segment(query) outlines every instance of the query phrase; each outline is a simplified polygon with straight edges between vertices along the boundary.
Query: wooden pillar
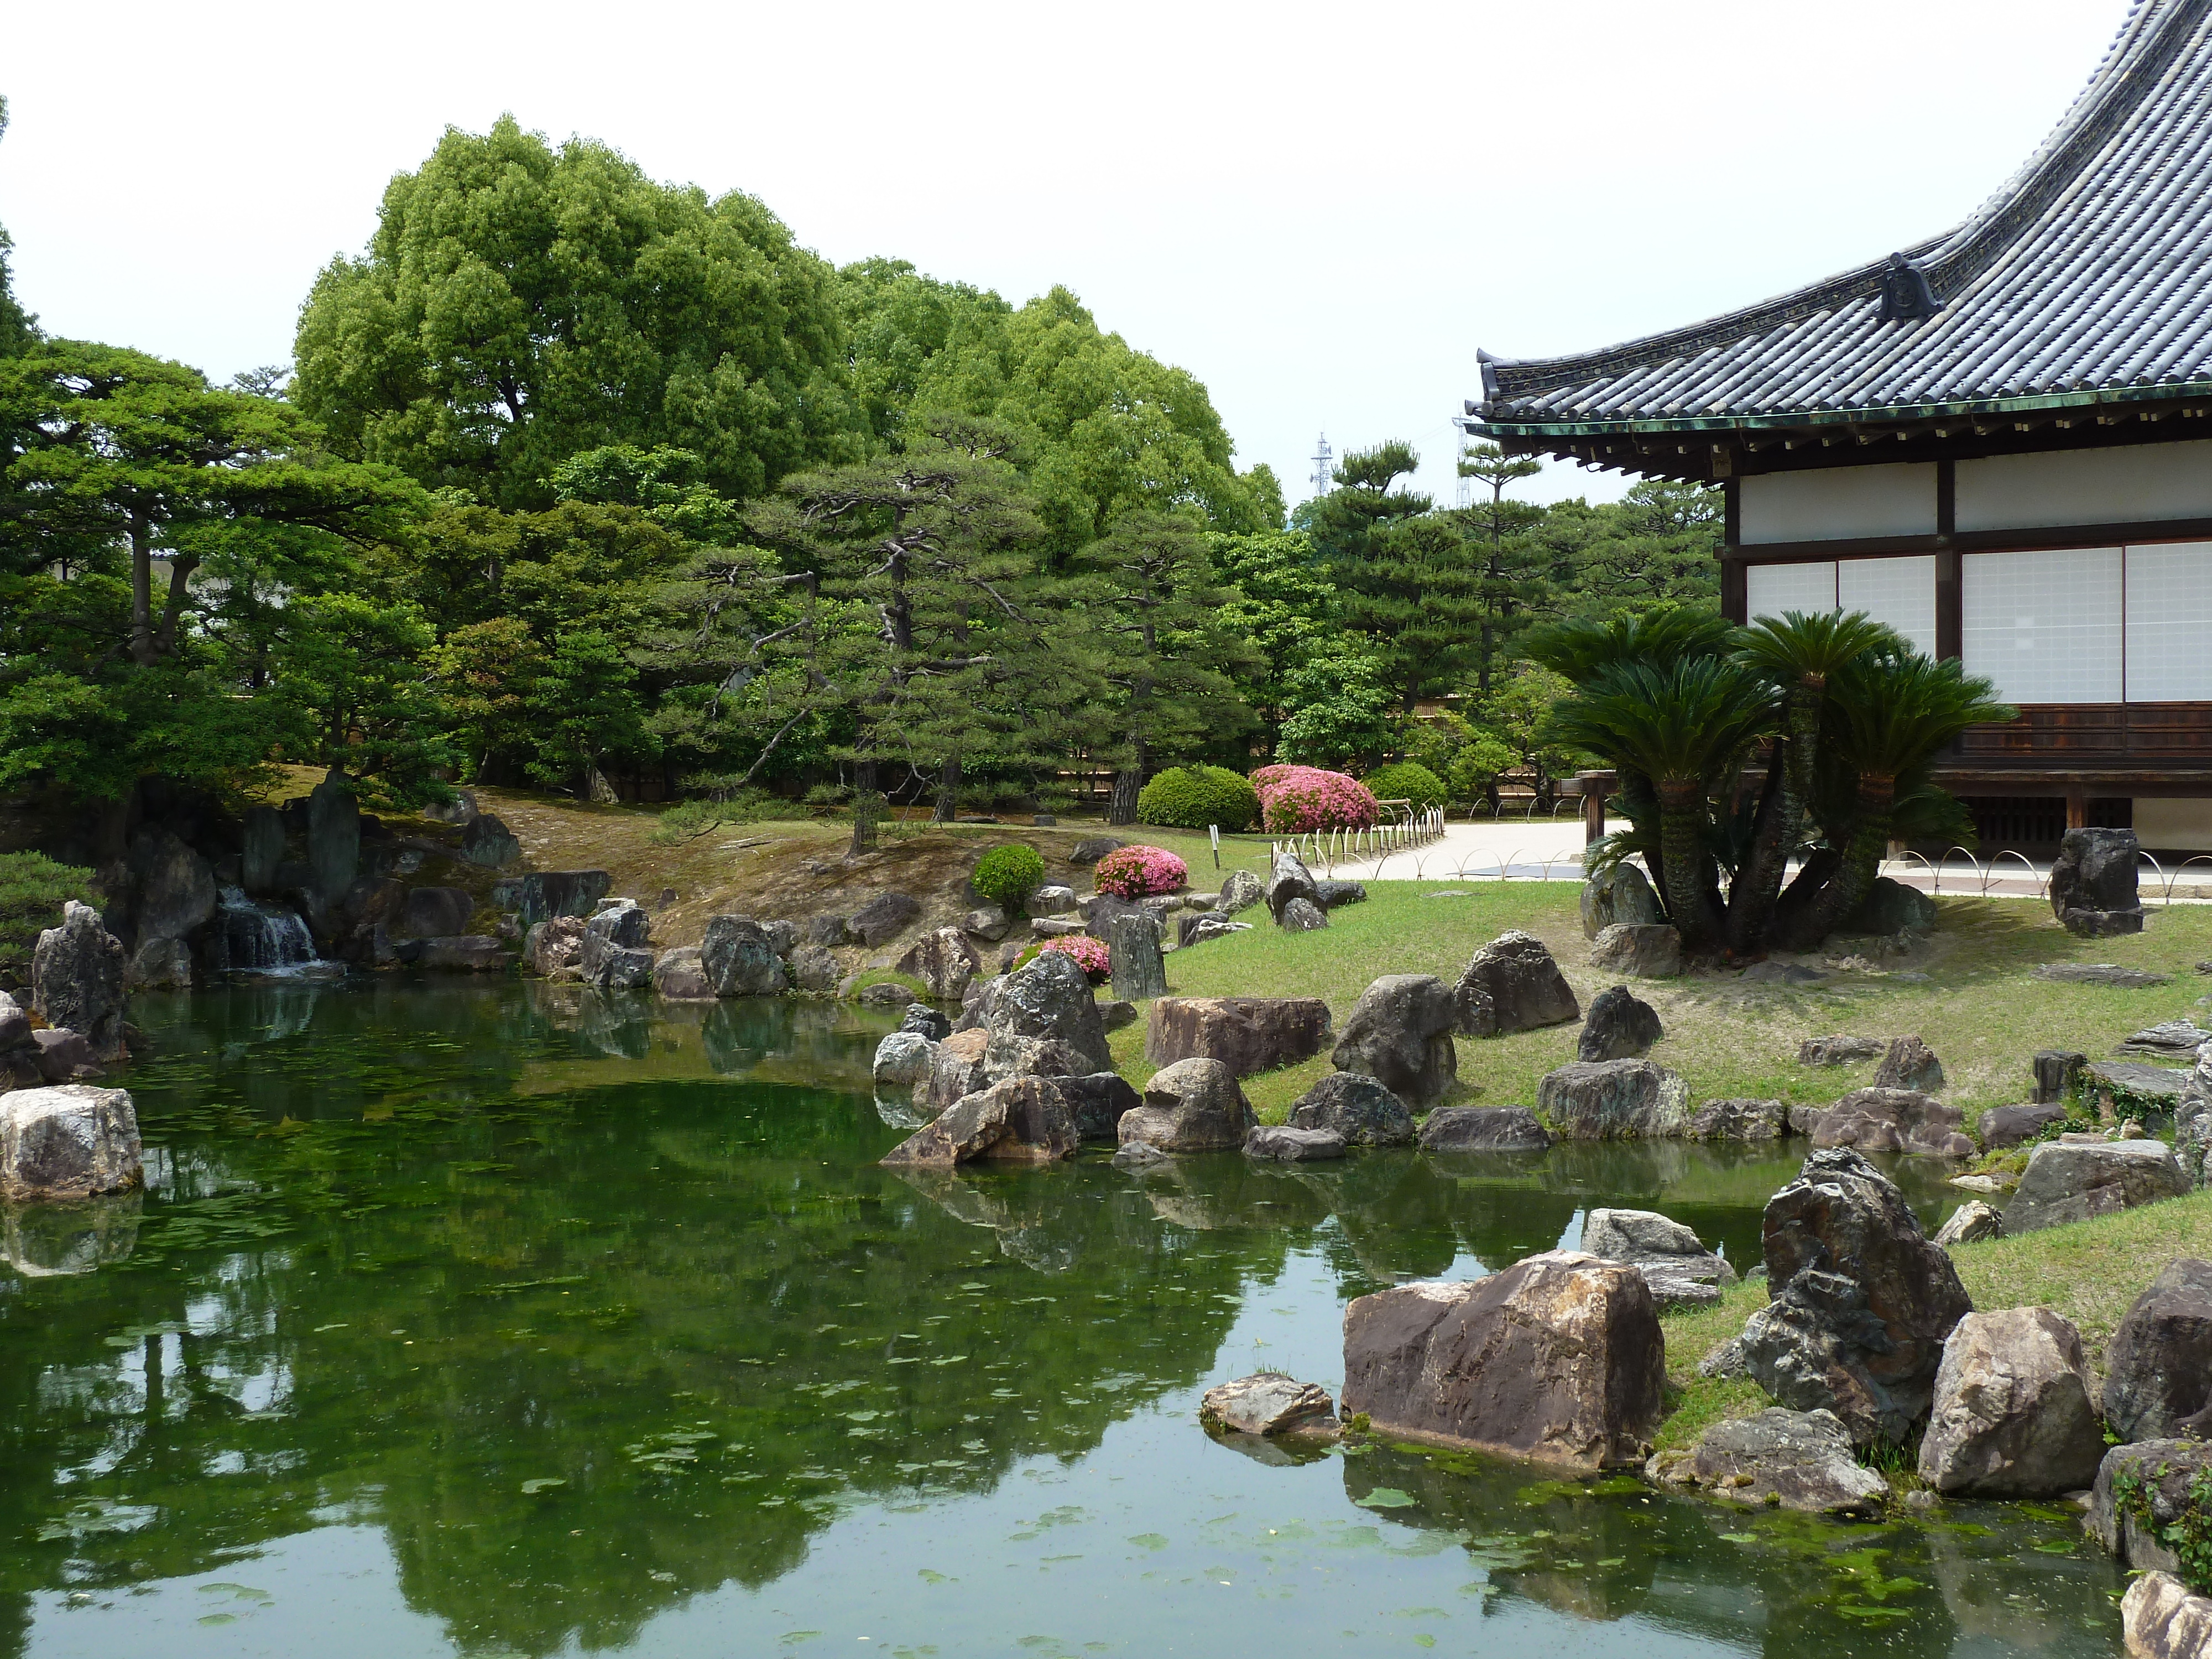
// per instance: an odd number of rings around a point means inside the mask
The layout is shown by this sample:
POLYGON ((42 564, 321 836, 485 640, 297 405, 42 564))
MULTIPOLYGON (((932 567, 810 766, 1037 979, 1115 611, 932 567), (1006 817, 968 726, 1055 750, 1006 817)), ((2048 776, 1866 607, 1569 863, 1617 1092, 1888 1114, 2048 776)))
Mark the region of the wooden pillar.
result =
POLYGON ((1605 832, 1607 781, 1603 774, 1586 773, 1579 775, 1578 781, 1581 784, 1586 845, 1594 843, 1601 838, 1605 832))
POLYGON ((2068 787, 2066 793, 2066 827, 2069 830, 2087 828, 2087 805, 2088 798, 2086 787, 2075 786, 2068 787))

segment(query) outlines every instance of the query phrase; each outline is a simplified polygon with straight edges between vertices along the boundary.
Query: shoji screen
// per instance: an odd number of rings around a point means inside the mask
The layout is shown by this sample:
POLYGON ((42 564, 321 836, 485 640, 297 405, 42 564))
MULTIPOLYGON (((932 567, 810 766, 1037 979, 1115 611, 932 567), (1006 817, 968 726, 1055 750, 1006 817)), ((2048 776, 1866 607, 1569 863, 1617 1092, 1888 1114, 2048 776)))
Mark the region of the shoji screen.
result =
POLYGON ((1747 567, 1747 618, 1778 617, 1786 612, 1820 613, 1836 609, 1838 565, 1832 560, 1797 563, 1753 563, 1747 567))
POLYGON ((2126 701, 2134 702, 2212 701, 2212 544, 2193 543, 2127 548, 2125 568, 2126 701))
POLYGON ((1838 609, 1846 611, 1863 611, 1894 629, 1920 652, 1932 658, 1938 654, 1936 621, 1936 558, 1931 556, 1845 559, 1838 566, 1838 609))
POLYGON ((2122 552, 2117 548, 1968 554, 1962 558, 1962 658, 1967 672, 1990 677, 2004 699, 2025 703, 2117 702, 2123 699, 2122 552))

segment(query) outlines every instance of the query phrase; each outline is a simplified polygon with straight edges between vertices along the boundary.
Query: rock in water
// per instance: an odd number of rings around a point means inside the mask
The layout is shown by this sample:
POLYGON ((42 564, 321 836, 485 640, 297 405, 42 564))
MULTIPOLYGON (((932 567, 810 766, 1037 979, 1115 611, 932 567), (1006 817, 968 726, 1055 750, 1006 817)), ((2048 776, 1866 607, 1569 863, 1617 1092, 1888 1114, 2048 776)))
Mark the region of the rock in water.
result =
POLYGON ((1326 910, 1316 903, 1301 897, 1294 897, 1285 903, 1279 921, 1281 930, 1291 933, 1302 933, 1322 930, 1329 925, 1326 910))
POLYGON ((933 1042, 940 1041, 952 1033, 951 1020, 941 1012, 927 1004, 916 1002, 907 1005, 899 1030, 921 1035, 933 1042))
POLYGON ((1577 1018, 1581 1012, 1575 995, 1548 949, 1531 934, 1517 931, 1507 933, 1476 951, 1455 990, 1456 1031, 1464 1036, 1486 1038, 1565 1023, 1577 1018))
POLYGON ((1413 1116, 1404 1103, 1376 1079, 1360 1073, 1340 1072, 1324 1077, 1291 1107, 1285 1121, 1292 1128, 1334 1133, 1347 1145, 1390 1146, 1411 1145, 1418 1133, 1413 1116))
POLYGON ((1881 1039, 1838 1035, 1802 1041, 1797 1054, 1798 1064, 1812 1066, 1839 1066, 1879 1058, 1887 1054, 1889 1045, 1881 1039))
POLYGON ((919 979, 930 995, 940 1000, 958 1000, 982 966, 981 956, 959 928, 945 927, 926 933, 897 960, 897 970, 919 979))
POLYGON ((1199 1057, 1219 1060, 1241 1077, 1307 1059, 1328 1048, 1332 1033, 1329 1006, 1319 998, 1160 998, 1152 1003, 1148 1018, 1146 1056, 1157 1065, 1199 1057))
POLYGON ((583 938, 587 929, 581 917, 558 916, 532 925, 525 939, 521 959, 526 970, 549 978, 567 975, 573 976, 580 969, 583 938))
POLYGON ((1615 925, 1644 926, 1660 924, 1663 918, 1657 897, 1644 872, 1633 864, 1618 864, 1584 880, 1580 894, 1581 924, 1586 939, 1594 939, 1606 928, 1615 925))
POLYGON ((1634 1466, 1644 1461, 1662 1408, 1663 1344, 1655 1302, 1635 1268, 1577 1252, 1554 1250, 1473 1283, 1423 1283, 1400 1286, 1356 1299, 1346 1311, 1344 1411, 1366 1413, 1382 1433, 1528 1458, 1583 1470, 1634 1466))
POLYGON ((1008 1078, 958 1102, 880 1160, 883 1164, 941 1168, 982 1159, 997 1162, 1049 1163, 1074 1156, 1079 1144, 1073 1117, 1054 1080, 1038 1077, 1008 1078))
POLYGON ((1115 997, 1133 1002, 1164 997, 1168 988, 1158 923, 1142 913, 1120 916, 1112 923, 1109 937, 1110 979, 1115 997))
POLYGON ((2141 933, 2144 918, 2138 895, 2136 871, 2140 846, 2132 830, 2077 829, 2065 830, 2048 883, 2053 913, 2069 932, 2084 938, 2141 933))
POLYGON ((139 1187, 143 1182, 141 1145, 132 1099, 127 1091, 77 1085, 15 1090, 0 1096, 0 1198, 14 1201, 59 1202, 77 1200, 139 1187))
POLYGON ((1340 1431, 1328 1393, 1316 1384, 1302 1383, 1281 1373, 1262 1372, 1209 1389, 1201 1398, 1200 1421, 1209 1431, 1267 1436, 1297 1435, 1334 1435, 1340 1431))
POLYGON ((787 961, 787 972, 793 988, 799 992, 819 995, 834 992, 841 978, 838 962, 827 948, 811 944, 797 945, 787 961))
POLYGON ((1143 1105, 1122 1116, 1116 1127, 1121 1142, 1141 1141, 1164 1152, 1178 1153, 1239 1149, 1257 1121, 1233 1074, 1218 1061, 1197 1059, 1178 1061, 1154 1074, 1145 1089, 1143 1105))
POLYGON ((1590 963, 1604 970, 1648 978, 1674 978, 1683 971, 1679 933, 1670 926, 1616 924, 1601 930, 1592 945, 1590 963))
MULTIPOLYGON (((578 966, 582 982, 605 992, 644 988, 652 983, 654 960, 653 951, 643 948, 626 948, 612 943, 605 933, 587 929, 582 939, 578 966)), ((425 968, 446 965, 450 953, 432 948, 448 944, 447 940, 423 941, 416 960, 425 968)))
POLYGON ((74 900, 65 902, 61 926, 42 931, 33 951, 32 1007, 50 1026, 77 1031, 87 1039, 98 1060, 110 1061, 124 1058, 125 951, 121 943, 106 932, 96 910, 74 900))
POLYGON ((1734 1274, 1718 1255, 1706 1249, 1692 1230, 1655 1212, 1601 1207, 1589 1211, 1584 1224, 1582 1248, 1590 1254, 1633 1265, 1642 1273, 1656 1301, 1662 1306, 1704 1305, 1718 1302, 1722 1282, 1734 1282, 1734 1274))
POLYGON ((1944 1087, 1945 1077, 1939 1060, 1918 1036, 1899 1036, 1890 1044, 1871 1084, 1875 1088, 1932 1093, 1944 1087))
POLYGON ((665 951, 654 962, 652 978, 654 990, 663 1000, 687 1001, 713 1000, 715 994, 705 974, 700 947, 685 945, 665 951))
POLYGON ((1412 1108, 1425 1109, 1439 1102, 1457 1079, 1457 1059, 1452 1035, 1456 1010, 1453 992, 1434 975, 1398 975, 1376 979, 1362 994, 1331 1054, 1336 1069, 1373 1076, 1412 1108))
POLYGON ((1931 1242, 1943 1247, 1985 1240, 2003 1236, 2001 1213, 1987 1203, 1975 1199, 1964 1203, 1944 1222, 1931 1242))
POLYGON ((1548 1073, 1539 1085, 1538 1109, 1556 1134, 1563 1139, 1589 1140, 1675 1138, 1684 1134, 1691 1120, 1687 1085, 1680 1076, 1646 1060, 1622 1060, 1592 1063, 1575 1062, 1548 1073))
POLYGON ((916 1085, 914 1099, 915 1106, 934 1112, 945 1110, 969 1095, 982 1091, 988 1084, 986 1060, 988 1033, 980 1028, 956 1032, 935 1043, 929 1075, 916 1085))
POLYGON ((2095 1480, 2085 1528, 2124 1568, 2179 1571, 2181 1564, 2167 1532, 2185 1516, 2203 1512, 2192 1490, 2212 1475, 2212 1444, 2190 1438, 2146 1441, 2112 1447, 2106 1453, 2095 1480))
POLYGON ((922 908, 917 900, 903 893, 888 892, 877 896, 847 920, 846 927, 871 950, 887 943, 921 914, 922 908))
POLYGON ((172 938, 147 939, 132 955, 125 968, 125 985, 133 988, 168 989, 189 988, 192 981, 193 966, 191 951, 182 939, 172 938))
POLYGON ((1632 994, 1626 986, 1614 986, 1599 994, 1593 1002, 1577 1044, 1577 1060, 1590 1063, 1643 1057, 1663 1035, 1663 1026, 1655 1009, 1632 994))
POLYGON ((2034 1139, 2054 1124, 2064 1121, 2068 1115, 2064 1106, 2055 1103, 2002 1107, 1983 1112, 1977 1123, 1982 1142, 1990 1150, 2003 1150, 2034 1139))
POLYGON ((1834 1148, 1812 1153, 1797 1178, 1768 1200, 1763 1223, 1765 1259, 1772 1300, 1748 1321, 1742 1338, 1747 1371, 1778 1402, 1797 1410, 1832 1409, 1859 1444, 1901 1443, 1929 1408, 1946 1338, 1972 1305, 1947 1253, 1926 1238, 1898 1188, 1855 1151, 1834 1148))
POLYGON ((1765 1140, 1780 1139, 1790 1132, 1788 1103, 1778 1100, 1731 1098, 1708 1102, 1698 1108, 1684 1130, 1685 1138, 1702 1141, 1729 1140, 1765 1140))
POLYGON ((1079 1138, 1085 1142, 1117 1143, 1120 1119, 1143 1104, 1143 1098, 1131 1084, 1115 1072, 1103 1072, 1083 1076, 1061 1077, 1054 1079, 1070 1107, 1079 1138))
POLYGON ((1962 1133, 1962 1113, 1923 1093, 1904 1089, 1870 1087, 1850 1092, 1819 1117, 1812 1134, 1815 1147, 1856 1147, 1863 1151, 1899 1152, 1949 1158, 1971 1158, 1974 1153, 1973 1143, 1962 1133))
POLYGON ((1027 966, 1005 977, 991 997, 982 1026, 990 1038, 986 1060, 993 1079, 1036 1070, 1040 1064, 1054 1066, 1056 1075, 1080 1076, 1115 1069, 1094 994, 1084 972, 1065 952, 1042 953, 1027 966), (1039 1051, 1035 1044, 1059 1045, 1050 1051, 1039 1051))
POLYGON ((1989 1498, 2035 1498, 2079 1491, 2094 1480, 2106 1449, 2078 1332, 2070 1322, 2044 1307, 1966 1313, 1950 1333, 1936 1381, 1930 1419, 1919 1453, 1918 1472, 1935 1489, 1948 1495, 1989 1498))
POLYGON ((33 1032, 30 1053, 35 1057, 35 1066, 41 1079, 49 1084, 84 1083, 101 1074, 103 1069, 88 1042, 79 1033, 62 1028, 47 1028, 33 1032))
POLYGON ((1230 872, 1220 887, 1217 905, 1218 912, 1224 915, 1232 915, 1261 902, 1266 896, 1266 885, 1252 872, 1238 869, 1230 872))
POLYGON ((2204 1659, 2212 1655, 2212 1600, 2191 1591, 2179 1578, 2161 1571, 2145 1573, 2130 1586, 2121 1601, 2125 1652, 2140 1659, 2204 1659))
POLYGON ((2212 1262, 2183 1257, 2169 1262, 2132 1306, 2112 1336, 2106 1357, 2107 1375, 2103 1394, 2104 1413, 2113 1431, 2125 1442, 2212 1437, 2212 1262))
POLYGON ((750 917, 724 915, 709 918, 701 949, 702 968, 718 998, 779 994, 789 988, 788 974, 766 931, 750 917))
POLYGON ((1264 895, 1269 911, 1279 925, 1283 922, 1285 908, 1294 900, 1303 899, 1319 911, 1318 890, 1308 867, 1293 854, 1282 850, 1274 854, 1264 895))
POLYGON ((1437 1153, 1541 1152, 1552 1146, 1552 1137, 1532 1111, 1524 1107, 1479 1108, 1470 1107, 1442 1107, 1431 1111, 1420 1127, 1419 1142, 1423 1151, 1437 1153))
POLYGON ((1850 1433, 1833 1414, 1824 1410, 1802 1413, 1772 1407, 1749 1417, 1722 1422, 1708 1431, 1695 1449, 1655 1456, 1646 1473, 1659 1484, 1700 1489, 1712 1497, 1735 1504, 1776 1507, 1838 1518, 1878 1519, 1887 1504, 1889 1487, 1881 1475, 1858 1464, 1850 1433))
POLYGON ((927 1080, 933 1066, 935 1045, 929 1037, 915 1033, 899 1031, 886 1035, 879 1043, 873 1059, 872 1075, 878 1090, 911 1090, 927 1080))
POLYGON ((2191 1187, 2166 1144, 2148 1139, 2071 1144, 2063 1139, 2037 1146, 2004 1215, 2005 1232, 2013 1236, 2184 1194, 2191 1187))
POLYGON ((1256 1161, 1295 1162, 1331 1160, 1346 1156, 1346 1138, 1334 1130, 1281 1126, 1260 1126, 1249 1131, 1242 1147, 1245 1156, 1256 1161))

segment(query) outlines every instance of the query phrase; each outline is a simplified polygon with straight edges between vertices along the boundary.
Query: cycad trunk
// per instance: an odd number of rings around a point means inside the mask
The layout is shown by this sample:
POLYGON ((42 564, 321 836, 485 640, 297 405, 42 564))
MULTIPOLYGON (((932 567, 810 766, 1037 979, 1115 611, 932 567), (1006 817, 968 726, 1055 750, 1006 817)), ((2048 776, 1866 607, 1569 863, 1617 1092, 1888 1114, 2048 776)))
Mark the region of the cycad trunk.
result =
POLYGON ((1704 874, 1706 854, 1704 836, 1706 817, 1700 782, 1662 781, 1659 785, 1662 860, 1664 866, 1668 911, 1686 950, 1709 951, 1717 943, 1717 921, 1704 874))
POLYGON ((1793 906, 1787 931, 1790 947, 1810 951, 1852 915, 1870 890, 1887 846, 1893 825, 1895 790, 1895 778, 1865 774, 1859 779, 1852 835, 1825 884, 1808 893, 1802 908, 1793 906))
POLYGON ((1802 817, 1796 790, 1790 781, 1794 775, 1794 744, 1779 744, 1769 765, 1749 850, 1731 885, 1724 928, 1725 949, 1732 957, 1752 957, 1765 951, 1790 853, 1794 850, 1802 830, 1802 817))

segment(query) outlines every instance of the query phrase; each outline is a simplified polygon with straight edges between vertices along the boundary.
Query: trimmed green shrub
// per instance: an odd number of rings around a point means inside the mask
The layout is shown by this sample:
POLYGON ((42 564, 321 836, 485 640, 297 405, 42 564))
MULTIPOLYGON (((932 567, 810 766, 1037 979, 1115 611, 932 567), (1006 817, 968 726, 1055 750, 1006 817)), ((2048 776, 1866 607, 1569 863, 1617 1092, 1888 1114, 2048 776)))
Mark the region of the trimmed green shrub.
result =
POLYGON ((1257 791, 1249 780, 1224 768, 1213 766, 1186 766, 1167 769, 1157 775, 1140 792, 1137 805, 1139 822, 1164 826, 1202 830, 1217 823, 1224 833, 1243 832, 1259 822, 1261 809, 1257 791))
POLYGON ((1011 844, 990 850, 978 862, 971 877, 971 884, 978 896, 1010 911, 1018 909, 1029 896, 1042 883, 1046 866, 1039 852, 1026 844, 1011 844))
POLYGON ((62 864, 35 853, 0 854, 0 984, 28 984, 32 956, 40 932, 60 925, 64 903, 71 899, 98 904, 94 872, 62 864))
POLYGON ((1378 799, 1410 799, 1418 811, 1447 804, 1449 793, 1446 784, 1430 769, 1413 762, 1400 762, 1377 769, 1361 780, 1378 799))

